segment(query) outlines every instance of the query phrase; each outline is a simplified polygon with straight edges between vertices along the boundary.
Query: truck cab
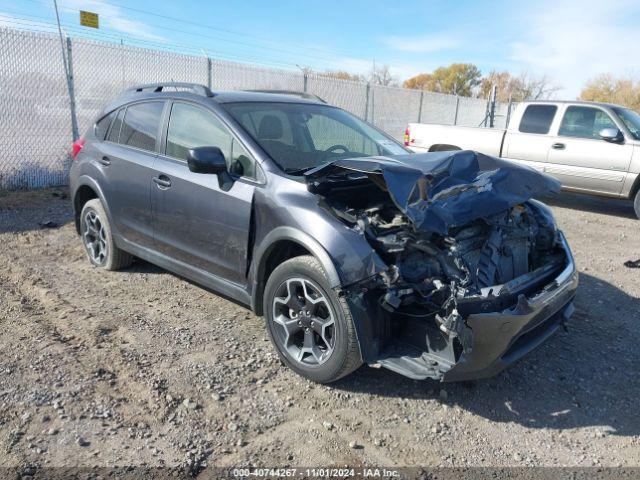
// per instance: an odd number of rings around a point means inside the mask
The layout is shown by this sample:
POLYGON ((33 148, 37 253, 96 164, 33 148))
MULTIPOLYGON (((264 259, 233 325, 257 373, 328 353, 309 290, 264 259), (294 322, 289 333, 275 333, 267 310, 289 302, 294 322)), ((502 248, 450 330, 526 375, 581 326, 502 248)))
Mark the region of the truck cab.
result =
POLYGON ((636 212, 640 218, 639 176, 640 172, 640 114, 618 105, 592 102, 548 101, 522 102, 517 106, 506 129, 494 129, 423 124, 409 124, 405 138, 406 145, 416 152, 467 149, 477 151, 527 165, 537 170, 553 176, 561 181, 563 189, 572 191, 634 200, 636 212))

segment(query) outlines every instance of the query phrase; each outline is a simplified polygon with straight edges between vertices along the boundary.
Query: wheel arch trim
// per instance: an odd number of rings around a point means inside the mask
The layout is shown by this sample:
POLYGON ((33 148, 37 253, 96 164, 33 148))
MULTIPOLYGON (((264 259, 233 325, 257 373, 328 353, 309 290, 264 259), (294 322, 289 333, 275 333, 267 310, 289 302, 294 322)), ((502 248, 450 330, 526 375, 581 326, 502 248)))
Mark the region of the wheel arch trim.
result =
POLYGON ((317 240, 305 233, 295 228, 286 226, 280 226, 270 231, 263 239, 260 243, 253 257, 254 259, 250 272, 250 276, 252 288, 251 297, 251 308, 258 314, 262 314, 262 298, 267 279, 265 277, 265 273, 267 265, 267 261, 270 255, 279 242, 284 241, 289 241, 297 244, 309 251, 321 264, 326 274, 331 288, 335 288, 341 286, 341 280, 335 265, 328 253, 317 240))
POLYGON ((91 177, 87 175, 83 175, 78 178, 77 182, 74 186, 73 191, 72 202, 74 210, 74 218, 78 219, 81 212, 76 210, 76 198, 81 187, 85 186, 91 188, 95 192, 101 203, 107 215, 111 230, 113 235, 114 231, 114 226, 108 204, 105 199, 104 194, 99 184, 91 177))

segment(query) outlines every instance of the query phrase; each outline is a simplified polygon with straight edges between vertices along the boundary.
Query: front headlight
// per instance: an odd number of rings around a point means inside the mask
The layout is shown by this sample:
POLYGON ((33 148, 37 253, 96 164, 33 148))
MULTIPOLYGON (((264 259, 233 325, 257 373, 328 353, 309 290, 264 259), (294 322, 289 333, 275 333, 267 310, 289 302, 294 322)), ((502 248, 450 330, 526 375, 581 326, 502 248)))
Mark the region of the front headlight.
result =
POLYGON ((541 226, 546 226, 551 228, 555 231, 557 230, 557 226, 555 218, 552 211, 549 206, 537 200, 532 199, 528 201, 533 208, 536 215, 536 219, 541 226))

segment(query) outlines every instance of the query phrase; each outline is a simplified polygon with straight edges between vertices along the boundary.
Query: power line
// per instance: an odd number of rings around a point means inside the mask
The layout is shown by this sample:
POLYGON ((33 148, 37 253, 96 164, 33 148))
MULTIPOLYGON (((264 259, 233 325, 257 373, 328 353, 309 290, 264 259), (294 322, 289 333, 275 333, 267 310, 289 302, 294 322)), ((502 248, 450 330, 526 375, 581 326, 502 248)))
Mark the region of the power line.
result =
MULTIPOLYGON (((144 10, 113 3, 105 2, 101 2, 105 5, 132 11, 143 14, 194 26, 201 28, 254 39, 269 43, 276 47, 270 47, 253 43, 241 42, 237 40, 228 39, 221 37, 208 36, 183 30, 176 29, 147 22, 148 25, 154 26, 165 30, 177 32, 184 34, 198 36, 240 45, 272 51, 291 53, 300 57, 299 51, 315 50, 323 55, 325 60, 334 60, 334 58, 325 55, 332 55, 336 56, 349 55, 348 53, 334 51, 311 46, 299 47, 295 47, 298 51, 292 50, 288 48, 283 48, 281 44, 272 40, 249 34, 221 28, 215 27, 205 24, 184 19, 173 17, 144 10)), ((62 5, 62 9, 72 12, 79 12, 79 9, 62 5)), ((43 4, 43 0, 26 0, 35 3, 43 4)), ((105 18, 112 18, 107 15, 99 14, 105 18)), ((307 54, 307 58, 315 58, 307 54)))
MULTIPOLYGON (((80 27, 62 22, 65 31, 74 33, 84 38, 101 40, 104 39, 111 41, 111 43, 117 43, 121 40, 126 39, 128 45, 142 45, 143 47, 160 49, 172 51, 179 53, 189 52, 198 56, 201 56, 205 50, 210 53, 212 57, 234 61, 243 61, 271 67, 277 66, 292 69, 296 66, 296 64, 277 61, 264 61, 264 59, 240 54, 229 55, 215 50, 211 50, 208 46, 190 45, 190 46, 179 44, 164 42, 163 43, 145 40, 129 37, 125 35, 101 32, 88 32, 80 27)), ((46 30, 48 34, 55 30, 56 24, 40 20, 33 20, 7 15, 0 13, 0 18, 5 18, 14 26, 20 26, 20 29, 34 31, 41 31, 46 30)), ((36 18, 46 18, 21 13, 20 15, 36 18)))
MULTIPOLYGON (((330 68, 333 64, 334 59, 329 57, 321 58, 307 55, 306 59, 313 61, 316 65, 323 64, 330 68)), ((76 31, 91 37, 99 35, 103 32, 90 32, 82 27, 77 28, 76 24, 71 24, 66 22, 62 22, 67 29, 76 28, 76 31)), ((299 59, 301 55, 297 55, 294 60, 288 61, 274 60, 269 63, 274 64, 286 65, 287 68, 291 68, 300 63, 299 59)), ((233 55, 225 54, 231 58, 243 58, 258 62, 265 63, 264 57, 250 57, 245 54, 234 53, 233 55)), ((192 32, 185 32, 175 29, 166 28, 164 29, 217 40, 219 38, 206 35, 203 35, 192 32)), ((183 49, 187 49, 194 50, 191 47, 168 42, 161 42, 157 41, 152 44, 164 46, 164 44, 177 46, 183 49)), ((48 21, 47 17, 38 16, 21 12, 8 12, 19 15, 48 21)), ((258 48, 281 53, 280 51, 261 46, 255 46, 258 48)), ((234 42, 254 49, 254 45, 240 42, 234 42)), ((199 44, 198 48, 210 50, 210 46, 199 44)), ((119 38, 132 38, 118 32, 119 38)), ((135 40, 139 42, 145 41, 149 44, 149 40, 135 40)), ((220 56, 224 55, 218 50, 216 50, 220 56)), ((28 0, 30 1, 39 3, 38 0, 28 0)), ((288 53, 296 55, 293 51, 288 53)), ((118 31, 112 29, 113 33, 118 31)), ((229 40, 222 39, 224 42, 229 40)))

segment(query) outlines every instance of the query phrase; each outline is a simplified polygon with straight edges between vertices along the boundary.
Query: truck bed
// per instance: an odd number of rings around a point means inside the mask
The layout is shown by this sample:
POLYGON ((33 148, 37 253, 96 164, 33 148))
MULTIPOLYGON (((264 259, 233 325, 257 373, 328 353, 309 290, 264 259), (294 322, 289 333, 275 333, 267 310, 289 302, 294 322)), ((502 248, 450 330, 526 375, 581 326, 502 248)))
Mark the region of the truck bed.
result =
POLYGON ((504 137, 506 129, 441 125, 437 124, 412 123, 408 125, 409 135, 409 148, 418 153, 437 150, 444 150, 447 145, 456 146, 464 150, 473 150, 497 157, 501 156, 504 137))

